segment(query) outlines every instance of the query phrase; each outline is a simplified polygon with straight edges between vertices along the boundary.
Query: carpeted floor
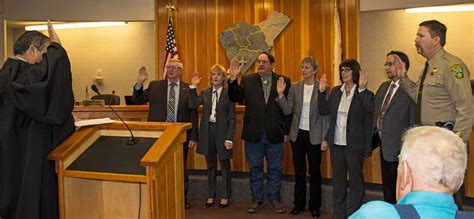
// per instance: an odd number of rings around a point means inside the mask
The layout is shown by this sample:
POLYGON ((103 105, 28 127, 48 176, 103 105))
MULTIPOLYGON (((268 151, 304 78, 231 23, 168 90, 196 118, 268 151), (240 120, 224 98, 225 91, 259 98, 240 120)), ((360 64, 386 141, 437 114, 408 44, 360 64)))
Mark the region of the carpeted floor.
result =
MULTIPOLYGON (((186 217, 188 219, 215 219, 219 218, 232 219, 244 219, 248 218, 255 219, 265 218, 278 219, 289 218, 288 214, 291 209, 287 209, 286 213, 282 214, 277 214, 273 212, 269 204, 266 204, 259 212, 254 214, 250 214, 246 212, 249 203, 237 202, 232 202, 227 208, 219 209, 217 203, 212 207, 207 209, 205 206, 205 200, 194 200, 191 202, 192 208, 185 211, 186 217)), ((294 217, 290 217, 295 219, 302 218, 311 218, 309 211, 305 211, 294 217)), ((333 214, 326 212, 321 212, 321 219, 330 219, 333 214)))

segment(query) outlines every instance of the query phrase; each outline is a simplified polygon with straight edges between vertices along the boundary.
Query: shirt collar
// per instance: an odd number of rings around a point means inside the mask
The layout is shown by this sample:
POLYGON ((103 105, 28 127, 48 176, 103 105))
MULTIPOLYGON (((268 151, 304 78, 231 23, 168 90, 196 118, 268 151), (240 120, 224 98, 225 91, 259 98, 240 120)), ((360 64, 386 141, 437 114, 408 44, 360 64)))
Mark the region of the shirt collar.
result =
MULTIPOLYGON (((180 82, 180 80, 179 80, 175 83, 179 88, 180 82)), ((167 82, 169 87, 172 83, 172 81, 171 83, 168 79, 167 82)))
POLYGON ((219 89, 215 90, 213 86, 212 91, 214 91, 212 92, 217 91, 217 94, 220 94, 222 90, 223 87, 221 86, 219 89))
POLYGON ((25 62, 29 62, 20 56, 16 55, 17 56, 12 57, 13 59, 20 60, 25 62))
MULTIPOLYGON (((341 92, 345 92, 345 84, 346 83, 342 84, 341 89, 340 87, 341 92)), ((350 93, 353 93, 354 92, 356 87, 358 86, 354 85, 351 89, 350 93)))
POLYGON ((443 49, 445 48, 443 48, 439 49, 429 60, 427 60, 430 66, 434 63, 431 63, 435 60, 436 60, 444 55, 447 52, 443 49))
POLYGON ((400 79, 396 81, 395 82, 391 81, 390 85, 395 84, 397 88, 399 85, 399 83, 400 79))
POLYGON ((452 196, 444 193, 427 191, 415 191, 407 194, 396 204, 404 204, 421 205, 436 206, 444 208, 450 208, 457 209, 457 207, 452 196))

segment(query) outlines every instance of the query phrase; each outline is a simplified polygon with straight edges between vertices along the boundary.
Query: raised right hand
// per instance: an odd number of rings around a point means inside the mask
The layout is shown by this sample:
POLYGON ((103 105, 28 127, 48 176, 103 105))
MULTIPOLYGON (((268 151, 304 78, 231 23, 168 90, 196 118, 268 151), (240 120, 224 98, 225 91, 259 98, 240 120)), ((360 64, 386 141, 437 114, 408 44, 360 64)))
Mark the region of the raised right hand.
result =
POLYGON ((47 23, 48 29, 48 34, 51 41, 51 42, 55 42, 61 45, 60 40, 57 34, 54 29, 52 24, 50 20, 48 20, 48 25, 47 23))
POLYGON ((279 79, 277 81, 277 87, 276 85, 278 96, 281 97, 284 95, 284 91, 286 87, 286 83, 283 77, 279 77, 279 79))
POLYGON ((191 76, 191 84, 197 86, 199 85, 201 81, 201 77, 200 77, 198 72, 193 72, 191 76))
POLYGON ((137 79, 137 84, 138 84, 142 85, 145 80, 147 79, 148 75, 147 70, 146 72, 146 67, 142 66, 142 68, 141 66, 138 72, 137 79))
POLYGON ((395 69, 396 73, 399 78, 402 78, 407 76, 407 73, 406 64, 403 62, 402 61, 398 55, 393 54, 391 55, 394 59, 394 61, 395 69))
POLYGON ((327 83, 326 74, 323 74, 320 79, 319 86, 319 90, 320 92, 324 92, 325 88, 326 90, 327 83))
POLYGON ((227 72, 228 73, 231 80, 235 80, 240 72, 241 72, 241 67, 239 63, 238 63, 236 59, 232 59, 230 65, 230 66, 227 72))

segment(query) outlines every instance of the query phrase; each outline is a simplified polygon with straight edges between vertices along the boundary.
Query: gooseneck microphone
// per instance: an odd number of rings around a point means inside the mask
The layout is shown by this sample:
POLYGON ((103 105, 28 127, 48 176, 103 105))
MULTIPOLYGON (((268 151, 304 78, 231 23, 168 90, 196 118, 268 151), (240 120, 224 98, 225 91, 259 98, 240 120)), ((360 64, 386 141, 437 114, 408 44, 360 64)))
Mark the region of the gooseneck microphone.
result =
MULTIPOLYGON (((121 121, 126 127, 130 133, 130 137, 128 141, 127 142, 128 145, 135 145, 137 141, 134 136, 131 130, 127 124, 125 122, 119 115, 111 106, 113 96, 111 96, 109 100, 109 102, 108 106, 111 110, 121 121)), ((96 93, 99 95, 101 95, 101 94, 98 89, 96 85, 91 85, 91 89, 96 93)))

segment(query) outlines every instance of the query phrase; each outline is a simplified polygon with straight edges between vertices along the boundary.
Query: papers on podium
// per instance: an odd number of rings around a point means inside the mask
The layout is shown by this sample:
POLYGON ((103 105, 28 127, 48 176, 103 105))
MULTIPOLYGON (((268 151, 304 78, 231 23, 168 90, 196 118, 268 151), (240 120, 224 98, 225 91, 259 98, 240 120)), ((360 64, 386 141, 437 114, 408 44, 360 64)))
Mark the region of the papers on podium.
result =
POLYGON ((80 127, 94 125, 104 124, 111 123, 115 122, 115 121, 107 117, 108 118, 92 119, 76 121, 75 124, 76 127, 80 127))

